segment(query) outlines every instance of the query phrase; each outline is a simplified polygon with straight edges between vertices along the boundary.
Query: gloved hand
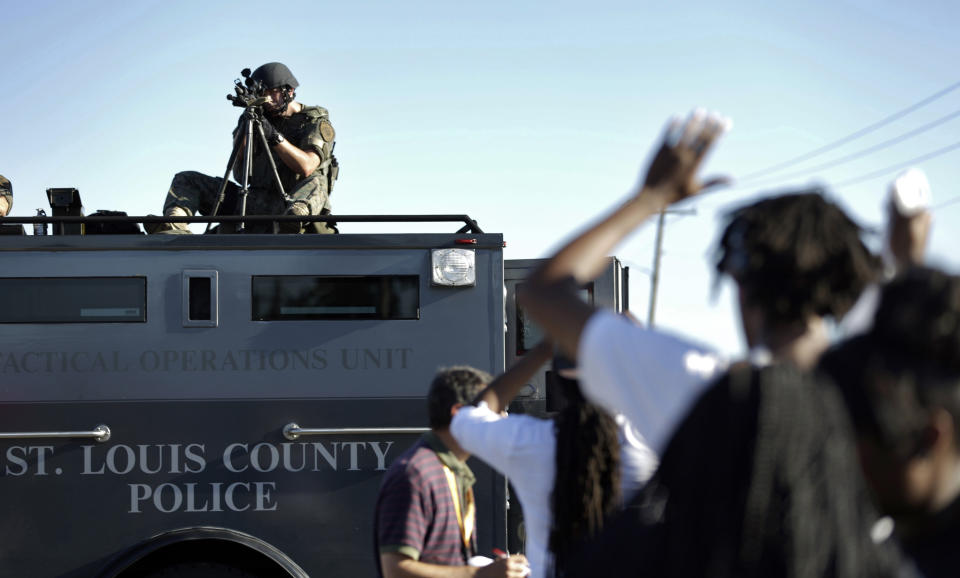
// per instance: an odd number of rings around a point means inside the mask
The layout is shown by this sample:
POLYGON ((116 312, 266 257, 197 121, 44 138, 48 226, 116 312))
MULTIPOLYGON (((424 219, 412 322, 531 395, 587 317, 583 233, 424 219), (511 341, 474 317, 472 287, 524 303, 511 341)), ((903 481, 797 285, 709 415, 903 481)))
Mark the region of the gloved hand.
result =
POLYGON ((271 123, 268 118, 264 117, 261 121, 261 125, 267 142, 271 147, 275 146, 284 140, 282 135, 271 123))

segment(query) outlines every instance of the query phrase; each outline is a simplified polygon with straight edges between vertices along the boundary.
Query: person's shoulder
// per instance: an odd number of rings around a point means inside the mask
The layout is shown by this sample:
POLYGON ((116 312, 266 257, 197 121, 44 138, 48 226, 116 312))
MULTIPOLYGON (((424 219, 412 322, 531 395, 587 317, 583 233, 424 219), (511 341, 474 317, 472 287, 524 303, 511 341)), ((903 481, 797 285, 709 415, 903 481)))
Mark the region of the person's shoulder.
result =
POLYGON ((388 477, 402 476, 409 479, 426 477, 436 470, 442 469, 442 465, 434 450, 421 440, 409 448, 392 463, 387 473, 388 477))
POLYGON ((831 388, 822 386, 813 374, 801 370, 790 364, 780 363, 765 365, 757 365, 746 362, 737 362, 725 370, 711 386, 704 391, 688 418, 696 413, 703 413, 706 420, 714 420, 718 422, 731 421, 756 424, 762 407, 776 407, 789 408, 793 419, 778 425, 779 431, 788 431, 792 424, 800 423, 805 419, 818 423, 818 429, 825 433, 831 431, 835 423, 839 402, 831 388))
POLYGON ((336 132, 329 118, 329 113, 327 109, 319 106, 308 106, 304 105, 301 109, 295 116, 302 126, 307 126, 318 133, 320 138, 326 143, 332 143, 336 138, 336 132))
POLYGON ((311 119, 319 120, 320 119, 329 119, 329 112, 326 108, 319 106, 312 106, 304 105, 298 114, 302 114, 311 119))
POLYGON ((486 402, 481 402, 476 405, 467 405, 462 407, 453 417, 451 423, 451 431, 455 431, 461 426, 468 423, 498 421, 504 418, 503 416, 492 411, 486 402))
POLYGON ((475 406, 465 406, 458 411, 451 424, 451 432, 458 438, 469 434, 471 429, 477 432, 484 432, 487 438, 491 436, 508 436, 510 442, 519 442, 518 436, 534 432, 539 435, 543 433, 539 430, 547 431, 552 438, 553 432, 553 420, 523 414, 513 413, 506 415, 494 413, 484 401, 475 406), (497 424, 492 428, 487 428, 491 424, 497 424))
POLYGON ((642 325, 625 316, 601 308, 589 319, 581 341, 581 347, 592 347, 610 351, 616 346, 632 353, 644 352, 649 358, 667 359, 679 356, 689 373, 703 374, 707 377, 714 376, 727 367, 727 359, 712 348, 686 336, 642 325))

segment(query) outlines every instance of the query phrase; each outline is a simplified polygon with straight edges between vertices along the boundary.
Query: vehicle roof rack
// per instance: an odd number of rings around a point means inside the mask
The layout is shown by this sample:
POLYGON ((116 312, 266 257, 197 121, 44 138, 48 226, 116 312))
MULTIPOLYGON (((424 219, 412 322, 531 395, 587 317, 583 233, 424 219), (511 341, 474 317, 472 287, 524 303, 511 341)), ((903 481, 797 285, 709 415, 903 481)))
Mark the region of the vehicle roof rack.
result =
POLYGON ((11 216, 2 218, 4 224, 50 224, 56 227, 55 234, 69 234, 69 226, 92 223, 117 224, 177 223, 277 223, 298 221, 302 223, 313 222, 326 222, 343 223, 350 222, 373 223, 419 223, 444 222, 463 223, 457 234, 469 233, 480 234, 484 233, 475 220, 465 214, 450 214, 428 215, 423 214, 405 215, 346 215, 339 214, 306 216, 286 215, 257 215, 237 216, 227 215, 213 216, 175 217, 148 215, 140 216, 93 215, 87 216, 46 216, 24 217, 11 216))

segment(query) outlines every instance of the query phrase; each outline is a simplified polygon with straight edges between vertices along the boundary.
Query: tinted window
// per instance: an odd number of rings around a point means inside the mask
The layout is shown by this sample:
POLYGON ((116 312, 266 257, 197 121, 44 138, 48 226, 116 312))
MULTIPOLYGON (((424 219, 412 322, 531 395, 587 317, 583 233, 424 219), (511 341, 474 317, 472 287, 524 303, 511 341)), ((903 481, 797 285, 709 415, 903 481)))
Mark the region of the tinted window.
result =
MULTIPOLYGON (((540 326, 529 317, 519 302, 515 298, 517 335, 516 344, 516 355, 523 355, 544 339, 544 333, 540 326)), ((578 294, 582 300, 589 304, 593 305, 593 284, 591 283, 586 288, 578 290, 578 294)), ((518 287, 516 293, 520 292, 519 285, 518 287)))
POLYGON ((188 282, 189 302, 189 306, 188 319, 192 321, 197 320, 212 320, 212 314, 211 292, 212 280, 210 277, 191 277, 188 282))
POLYGON ((317 276, 257 276, 253 278, 252 295, 252 319, 257 320, 352 319, 419 319, 419 278, 415 276, 379 276, 345 277, 317 276))
POLYGON ((0 323, 73 323, 146 322, 146 279, 142 277, 126 277, 122 278, 5 278, 0 280, 0 323))

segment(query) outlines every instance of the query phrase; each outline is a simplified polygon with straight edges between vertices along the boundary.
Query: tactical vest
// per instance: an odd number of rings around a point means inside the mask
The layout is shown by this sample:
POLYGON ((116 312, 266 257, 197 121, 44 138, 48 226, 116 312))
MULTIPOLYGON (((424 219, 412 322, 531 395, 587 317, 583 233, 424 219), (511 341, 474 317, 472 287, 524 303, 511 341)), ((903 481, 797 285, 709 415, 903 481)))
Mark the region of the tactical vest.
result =
POLYGON ((324 143, 322 148, 324 152, 322 161, 317 170, 321 170, 326 177, 328 186, 327 190, 328 198, 331 194, 339 173, 339 164, 334 154, 335 144, 335 131, 329 121, 329 114, 326 108, 318 106, 304 106, 300 113, 307 115, 313 121, 319 121, 320 125, 320 133, 324 143))

